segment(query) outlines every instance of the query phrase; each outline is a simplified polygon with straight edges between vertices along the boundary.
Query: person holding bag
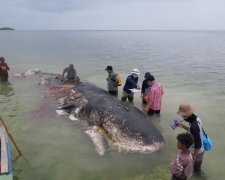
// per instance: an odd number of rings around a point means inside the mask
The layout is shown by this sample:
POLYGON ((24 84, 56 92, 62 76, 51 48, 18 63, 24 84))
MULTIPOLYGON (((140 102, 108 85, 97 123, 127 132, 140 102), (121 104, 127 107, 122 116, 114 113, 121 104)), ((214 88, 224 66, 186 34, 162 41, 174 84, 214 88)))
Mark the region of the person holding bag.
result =
POLYGON ((178 127, 182 128, 191 133, 191 134, 193 138, 194 144, 191 148, 192 155, 194 163, 194 173, 198 175, 202 175, 202 170, 201 168, 204 155, 205 151, 204 149, 202 136, 203 134, 202 128, 202 123, 200 118, 194 114, 193 109, 190 104, 184 103, 179 105, 179 109, 177 113, 179 115, 181 115, 182 119, 190 124, 188 126, 180 122, 178 126, 178 127))

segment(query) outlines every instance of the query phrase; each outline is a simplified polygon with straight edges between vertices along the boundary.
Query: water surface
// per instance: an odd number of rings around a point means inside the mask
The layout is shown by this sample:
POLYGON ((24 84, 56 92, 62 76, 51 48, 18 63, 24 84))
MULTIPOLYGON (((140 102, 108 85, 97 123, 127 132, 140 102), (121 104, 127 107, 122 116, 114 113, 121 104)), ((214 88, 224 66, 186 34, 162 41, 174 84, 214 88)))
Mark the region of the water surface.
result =
MULTIPOLYGON (((178 105, 183 102, 189 102, 195 107, 197 115, 201 117, 205 129, 213 140, 214 146, 212 151, 206 153, 203 166, 207 179, 211 180, 220 179, 225 176, 224 169, 224 152, 225 146, 222 139, 225 135, 224 129, 225 87, 225 31, 220 31, 0 31, 0 56, 4 56, 11 69, 9 83, 0 86, 0 112, 6 121, 12 134, 32 165, 31 170, 20 157, 13 163, 15 179, 26 180, 50 180, 76 179, 83 180, 105 180, 117 179, 126 180, 130 179, 139 180, 159 179, 166 180, 170 179, 170 174, 168 168, 170 162, 176 154, 176 135, 183 130, 172 130, 169 125, 171 120, 179 118, 176 114, 178 105), (89 81, 105 89, 106 85, 105 79, 107 75, 104 70, 107 65, 113 65, 116 72, 122 74, 124 81, 133 68, 138 68, 141 72, 139 84, 143 81, 144 72, 149 71, 155 75, 156 80, 164 85, 165 93, 163 100, 163 107, 160 119, 154 116, 150 119, 156 126, 165 138, 166 146, 162 152, 149 155, 123 153, 110 150, 102 157, 98 155, 92 142, 84 132, 88 125, 83 121, 73 122, 64 117, 60 117, 55 114, 56 103, 44 97, 44 88, 37 85, 35 78, 25 78, 19 79, 12 76, 17 73, 36 68, 46 72, 59 73, 70 63, 74 63, 77 70, 82 79, 89 81)), ((134 105, 142 110, 140 95, 135 94, 134 105)), ((17 153, 11 143, 12 155, 16 159, 17 153)), ((122 93, 121 87, 118 94, 122 93)), ((199 179, 195 177, 191 179, 199 179)))

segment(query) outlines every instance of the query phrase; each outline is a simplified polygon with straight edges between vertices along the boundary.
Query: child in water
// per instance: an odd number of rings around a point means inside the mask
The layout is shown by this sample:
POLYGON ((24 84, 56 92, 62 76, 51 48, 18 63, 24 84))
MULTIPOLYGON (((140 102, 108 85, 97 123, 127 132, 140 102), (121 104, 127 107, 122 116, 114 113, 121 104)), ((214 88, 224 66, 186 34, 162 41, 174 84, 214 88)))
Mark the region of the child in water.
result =
POLYGON ((189 150, 189 147, 193 144, 193 140, 191 134, 189 133, 182 133, 177 135, 177 147, 179 150, 176 157, 170 164, 170 171, 172 175, 172 176, 171 180, 185 180, 189 179, 192 175, 193 171, 193 159, 191 154, 189 150))

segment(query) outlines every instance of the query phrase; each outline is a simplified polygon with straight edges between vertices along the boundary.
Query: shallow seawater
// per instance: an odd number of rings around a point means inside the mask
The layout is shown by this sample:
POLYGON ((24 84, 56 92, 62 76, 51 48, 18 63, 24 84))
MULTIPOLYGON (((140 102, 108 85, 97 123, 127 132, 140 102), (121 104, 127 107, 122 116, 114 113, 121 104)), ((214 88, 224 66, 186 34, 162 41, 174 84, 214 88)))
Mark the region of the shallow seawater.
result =
MULTIPOLYGON (((31 165, 30 167, 20 158, 16 159, 18 153, 11 143, 12 157, 17 160, 13 161, 14 179, 25 180, 61 180, 65 179, 94 180, 120 179, 125 180, 170 180, 169 164, 176 154, 176 135, 183 130, 178 129, 172 130, 169 124, 174 119, 180 119, 176 114, 177 108, 181 102, 188 102, 192 104, 203 122, 204 128, 213 140, 214 146, 212 151, 206 153, 203 165, 204 171, 208 180, 220 179, 225 176, 224 169, 224 153, 225 145, 221 139, 225 134, 224 130, 225 123, 224 119, 225 99, 225 32, 220 31, 102 31, 16 31, 12 32, 0 32, 0 55, 5 57, 10 69, 10 83, 0 85, 0 113, 7 123, 14 138, 31 165), (45 87, 38 85, 35 77, 21 78, 12 77, 14 74, 38 68, 46 72, 59 73, 70 63, 74 63, 81 78, 97 85, 105 89, 106 85, 104 68, 110 64, 114 66, 116 72, 121 74, 124 81, 133 68, 138 68, 141 72, 139 84, 143 81, 144 72, 149 71, 155 75, 157 81, 164 85, 165 94, 163 98, 163 107, 160 118, 156 116, 149 118, 162 134, 165 140, 165 147, 161 152, 150 154, 126 153, 107 149, 105 156, 99 156, 92 141, 85 132, 88 127, 85 121, 72 121, 66 116, 58 116, 55 111, 57 107, 55 101, 46 98, 45 87)), ((135 94, 134 106, 143 109, 140 98, 140 94, 135 94)), ((120 86, 119 98, 123 92, 120 86)), ((191 179, 199 179, 197 176, 191 179)))

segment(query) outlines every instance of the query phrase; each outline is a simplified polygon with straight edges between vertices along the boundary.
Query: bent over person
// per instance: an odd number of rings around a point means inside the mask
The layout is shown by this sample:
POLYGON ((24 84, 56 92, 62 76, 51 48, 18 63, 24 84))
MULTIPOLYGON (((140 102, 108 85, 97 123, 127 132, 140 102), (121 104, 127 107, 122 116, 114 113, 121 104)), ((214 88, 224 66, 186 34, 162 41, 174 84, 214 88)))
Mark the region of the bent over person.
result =
POLYGON ((148 79, 147 80, 148 85, 152 87, 151 88, 147 95, 146 95, 145 99, 147 103, 145 110, 146 110, 148 115, 159 114, 162 106, 162 97, 164 93, 163 88, 163 87, 160 83, 156 82, 155 83, 155 79, 153 75, 150 75, 148 79))
POLYGON ((138 69, 133 69, 131 73, 132 74, 128 76, 126 80, 125 84, 123 88, 123 94, 121 98, 122 101, 126 101, 127 97, 129 101, 132 102, 133 102, 134 93, 130 91, 132 90, 129 89, 140 89, 140 88, 137 83, 138 83, 138 76, 140 73, 138 69))
POLYGON ((0 57, 0 82, 4 82, 8 81, 8 70, 10 70, 10 69, 5 61, 5 58, 4 57, 0 57))
POLYGON ((66 80, 69 82, 75 82, 76 80, 77 74, 76 69, 75 69, 73 64, 70 64, 68 68, 67 66, 63 71, 62 77, 64 80, 64 76, 66 72, 66 80))

